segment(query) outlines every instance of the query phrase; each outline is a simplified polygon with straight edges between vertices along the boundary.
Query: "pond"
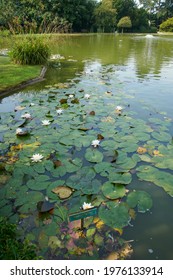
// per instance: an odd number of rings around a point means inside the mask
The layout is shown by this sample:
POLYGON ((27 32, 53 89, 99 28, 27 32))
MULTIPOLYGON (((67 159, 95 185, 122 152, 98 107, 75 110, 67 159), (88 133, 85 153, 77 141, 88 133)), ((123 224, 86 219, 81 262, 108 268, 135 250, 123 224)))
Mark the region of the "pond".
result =
POLYGON ((1 152, 0 215, 9 217, 10 221, 16 223, 21 234, 38 245, 40 255, 48 259, 113 259, 117 258, 146 259, 173 259, 173 244, 172 240, 173 222, 173 132, 172 111, 173 103, 172 80, 173 58, 173 36, 158 36, 107 34, 90 34, 86 35, 61 35, 61 44, 51 44, 52 53, 62 55, 51 63, 43 82, 33 85, 2 99, 0 105, 1 118, 0 147, 1 152), (88 207, 93 206, 88 217, 84 219, 84 229, 80 231, 81 219, 73 221, 73 214, 88 215, 82 208, 84 203, 88 203, 88 207))

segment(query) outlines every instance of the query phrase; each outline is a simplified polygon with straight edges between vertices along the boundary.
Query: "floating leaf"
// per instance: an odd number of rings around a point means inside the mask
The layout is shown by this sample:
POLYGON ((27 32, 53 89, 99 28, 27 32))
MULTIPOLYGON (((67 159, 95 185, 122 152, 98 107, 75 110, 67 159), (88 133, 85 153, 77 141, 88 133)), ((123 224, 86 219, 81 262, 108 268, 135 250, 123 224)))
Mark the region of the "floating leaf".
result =
POLYGON ((141 179, 145 181, 153 182, 155 184, 163 188, 169 195, 173 196, 173 184, 172 186, 173 179, 173 175, 167 172, 159 170, 151 166, 145 166, 145 165, 137 168, 137 176, 141 179))
POLYGON ((54 193, 58 195, 61 199, 65 199, 70 197, 72 193, 72 189, 70 187, 66 186, 59 186, 55 188, 51 191, 54 193))
POLYGON ((104 239, 101 235, 97 233, 94 237, 94 241, 97 246, 101 246, 103 244, 104 240, 104 239))
POLYGON ((85 158, 90 162, 97 163, 102 161, 103 159, 103 154, 96 149, 89 149, 91 148, 87 149, 86 153, 85 154, 85 158))
POLYGON ((140 212, 144 212, 149 211, 152 206, 152 201, 151 197, 147 192, 143 191, 134 191, 130 193, 129 193, 127 197, 127 202, 130 208, 138 207, 138 211, 140 212))
POLYGON ((115 199, 120 198, 124 196, 126 192, 125 188, 121 185, 116 185, 111 183, 111 182, 108 182, 104 183, 102 187, 102 191, 104 195, 105 196, 109 199, 115 199))
POLYGON ((153 131, 152 136, 159 141, 166 142, 172 141, 170 140, 172 139, 171 135, 165 132, 159 131, 161 132, 154 132, 153 131))
POLYGON ((138 147, 137 152, 137 153, 142 154, 146 153, 147 151, 147 149, 143 147, 138 147))
POLYGON ((132 175, 129 173, 114 173, 116 172, 112 173, 112 171, 109 176, 109 179, 112 183, 125 184, 125 185, 130 183, 132 180, 132 175))
POLYGON ((63 248, 63 246, 61 242, 58 238, 59 237, 54 236, 50 236, 49 238, 48 245, 51 249, 62 248, 63 248))
POLYGON ((113 202, 111 204, 107 203, 106 206, 102 205, 100 206, 99 211, 99 218, 107 225, 112 227, 113 228, 122 228, 128 225, 130 218, 128 211, 128 209, 125 204, 121 203, 113 202))

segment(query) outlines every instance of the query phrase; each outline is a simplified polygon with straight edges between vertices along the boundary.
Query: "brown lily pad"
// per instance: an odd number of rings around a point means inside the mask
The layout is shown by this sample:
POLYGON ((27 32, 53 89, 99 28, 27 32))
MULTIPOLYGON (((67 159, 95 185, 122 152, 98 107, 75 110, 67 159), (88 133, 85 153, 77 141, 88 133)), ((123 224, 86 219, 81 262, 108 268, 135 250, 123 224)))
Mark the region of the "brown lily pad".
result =
POLYGON ((73 192, 71 188, 67 186, 58 186, 52 190, 52 192, 58 195, 61 199, 65 199, 70 197, 72 193, 73 192))

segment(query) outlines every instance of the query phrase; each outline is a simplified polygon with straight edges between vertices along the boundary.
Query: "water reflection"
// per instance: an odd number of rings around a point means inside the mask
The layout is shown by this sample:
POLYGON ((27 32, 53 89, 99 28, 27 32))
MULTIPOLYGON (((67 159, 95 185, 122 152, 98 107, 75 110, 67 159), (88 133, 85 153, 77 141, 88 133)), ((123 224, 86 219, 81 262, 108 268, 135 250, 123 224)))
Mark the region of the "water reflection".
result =
MULTIPOLYGON (((166 38, 166 39, 160 36, 155 36, 149 39, 142 35, 139 36, 135 35, 124 35, 110 34, 112 35, 104 34, 106 35, 97 34, 97 35, 70 37, 69 41, 59 48, 59 50, 66 58, 69 54, 79 61, 85 59, 96 59, 100 60, 102 64, 109 64, 124 65, 128 66, 133 60, 133 63, 136 68, 136 73, 139 78, 144 78, 148 75, 153 74, 157 77, 160 75, 162 68, 169 63, 173 64, 173 60, 172 56, 173 52, 173 37, 166 38)), ((55 52, 58 50, 54 48, 53 51, 55 52)))

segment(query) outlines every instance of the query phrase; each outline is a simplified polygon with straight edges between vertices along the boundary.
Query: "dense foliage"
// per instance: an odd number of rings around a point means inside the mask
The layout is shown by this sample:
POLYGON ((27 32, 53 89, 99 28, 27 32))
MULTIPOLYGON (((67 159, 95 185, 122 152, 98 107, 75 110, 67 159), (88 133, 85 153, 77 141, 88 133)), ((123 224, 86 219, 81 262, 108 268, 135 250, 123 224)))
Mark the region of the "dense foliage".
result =
POLYGON ((53 0, 0 0, 0 30, 8 29, 12 34, 33 33, 57 33, 61 32, 65 33, 70 32, 112 32, 117 30, 117 24, 122 17, 130 17, 133 26, 128 30, 131 32, 148 32, 158 28, 161 23, 173 16, 173 0, 167 0, 163 1, 159 0, 138 0, 140 1, 131 0, 53 0))
POLYGON ((117 27, 122 29, 122 33, 123 31, 123 29, 126 28, 131 28, 132 27, 132 23, 130 17, 124 17, 122 18, 121 18, 117 25, 117 27))
POLYGON ((18 64, 27 65, 34 65, 45 64, 49 58, 50 52, 48 45, 43 42, 39 39, 33 37, 29 37, 22 41, 21 41, 14 46, 10 54, 12 58, 13 61, 18 64))
POLYGON ((170 18, 163 22, 160 26, 160 31, 169 32, 173 32, 173 17, 171 18, 170 18))
POLYGON ((0 218, 0 259, 3 260, 29 260, 38 259, 37 255, 36 254, 36 246, 32 244, 28 241, 26 239, 23 243, 23 241, 19 239, 16 228, 16 225, 10 223, 3 218, 0 218))

